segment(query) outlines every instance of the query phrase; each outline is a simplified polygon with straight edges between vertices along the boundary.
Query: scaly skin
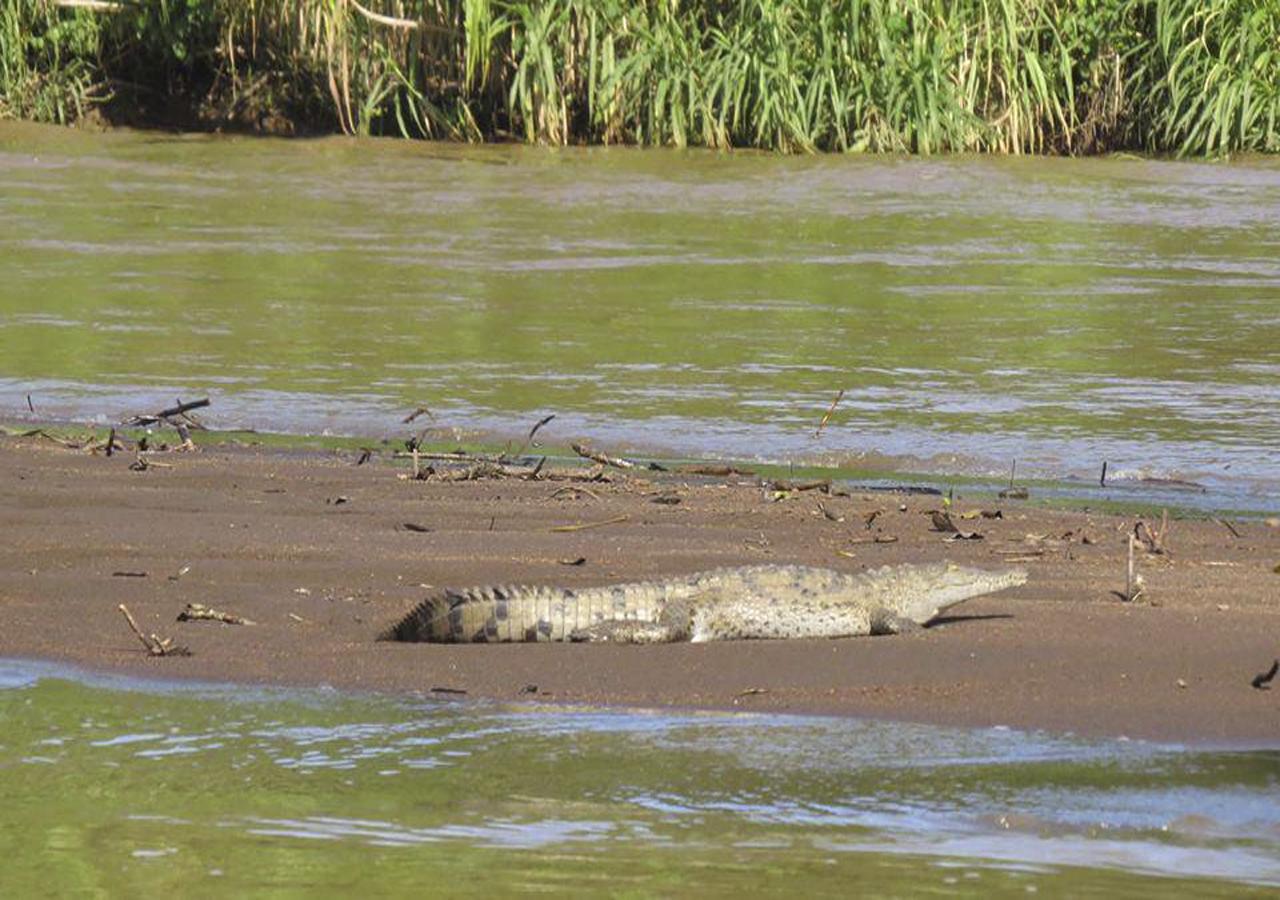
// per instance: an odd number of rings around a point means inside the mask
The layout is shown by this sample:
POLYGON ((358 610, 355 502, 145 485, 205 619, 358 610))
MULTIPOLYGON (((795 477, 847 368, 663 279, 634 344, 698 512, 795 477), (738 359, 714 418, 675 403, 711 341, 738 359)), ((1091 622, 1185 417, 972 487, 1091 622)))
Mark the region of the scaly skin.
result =
POLYGON ((766 565, 719 569, 671 579, 575 589, 538 586, 494 586, 445 591, 429 598, 380 636, 382 640, 445 642, 506 642, 587 640, 639 643, 748 639, 841 637, 894 633, 929 622, 943 610, 969 598, 1024 584, 1027 572, 1016 569, 994 571, 937 563, 882 568, 855 574, 795 565, 766 565))

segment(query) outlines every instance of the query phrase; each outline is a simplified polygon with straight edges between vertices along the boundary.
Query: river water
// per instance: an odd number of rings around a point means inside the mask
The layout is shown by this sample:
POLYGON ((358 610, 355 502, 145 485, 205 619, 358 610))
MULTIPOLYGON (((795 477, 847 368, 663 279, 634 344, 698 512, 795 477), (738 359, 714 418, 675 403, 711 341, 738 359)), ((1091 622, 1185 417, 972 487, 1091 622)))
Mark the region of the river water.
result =
POLYGON ((0 123, 0 410, 24 416, 29 392, 40 416, 107 421, 175 398, 212 393, 211 425, 316 433, 395 435, 404 412, 426 404, 439 426, 517 438, 544 414, 558 414, 542 435, 552 442, 587 436, 613 447, 796 463, 813 462, 985 476, 1004 475, 1015 458, 1023 475, 1095 481, 1103 459, 1114 477, 1175 477, 1205 483, 1220 505, 1268 511, 1280 502, 1280 163, 963 158, 934 160, 519 147, 462 147, 388 141, 283 141, 122 133, 95 135, 0 123), (815 427, 839 390, 846 392, 819 439, 815 427))
POLYGON ((12 660, 0 662, 0 852, 0 892, 6 896, 268 894, 326 896, 537 892, 651 895, 805 894, 1092 895, 1226 896, 1280 887, 1280 754, 1273 750, 1189 750, 1135 742, 802 717, 525 708, 342 695, 329 690, 289 691, 139 682, 12 660))
MULTIPOLYGON (((124 133, 97 135, 0 123, 0 417, 112 422, 183 397, 212 394, 211 426, 294 432, 402 436, 404 412, 427 404, 439 426, 508 439, 551 412, 548 442, 587 436, 615 449, 985 476, 1003 475, 1015 457, 1023 475, 1092 480, 1104 458, 1115 475, 1175 477, 1203 482, 1213 505, 1263 511, 1280 504, 1280 165, 1271 160, 1223 164, 1113 160, 881 159, 449 146, 348 140, 278 141, 124 133), (839 390, 845 393, 818 439, 815 426, 839 390)), ((1207 896, 1280 886, 1280 757, 1275 750, 1205 749, 845 720, 524 708, 122 681, 13 660, 0 664, 0 894, 380 894, 530 891, 635 893, 1132 894, 1207 896)))

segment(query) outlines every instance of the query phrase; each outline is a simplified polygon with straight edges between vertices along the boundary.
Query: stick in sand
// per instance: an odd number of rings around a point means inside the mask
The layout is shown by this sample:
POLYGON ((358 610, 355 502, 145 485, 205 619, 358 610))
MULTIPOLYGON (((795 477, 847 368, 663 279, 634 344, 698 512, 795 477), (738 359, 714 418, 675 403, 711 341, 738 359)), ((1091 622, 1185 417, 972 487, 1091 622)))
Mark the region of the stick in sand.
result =
POLYGON ((534 438, 538 431, 556 418, 556 414, 549 414, 534 424, 528 433, 524 441, 515 455, 520 456, 531 446, 539 446, 534 443, 534 438))
POLYGON ((630 516, 625 514, 613 518, 601 521, 558 526, 551 528, 551 532, 573 532, 625 522, 629 520, 630 516))
POLYGON ((1133 597, 1134 555, 1134 537, 1130 535, 1127 541, 1127 565, 1126 588, 1125 595, 1126 601, 1131 601, 1133 597))
POLYGON ((581 443, 574 443, 570 446, 578 455, 600 464, 625 469, 631 469, 636 467, 635 463, 627 459, 611 456, 595 450, 581 443))
POLYGON ((814 434, 815 439, 820 437, 828 422, 845 393, 845 389, 840 389, 826 412, 822 418, 814 434))
POLYGON ((249 619, 233 614, 222 611, 196 603, 189 603, 177 617, 177 621, 214 621, 234 625, 252 625, 257 624, 249 619))
POLYGON ((130 627, 152 656, 190 656, 191 652, 187 647, 173 644, 172 639, 162 638, 155 634, 145 635, 141 630, 125 605, 121 603, 118 607, 125 617, 130 627))
POLYGON ((1135 573, 1134 550, 1137 540, 1131 532, 1127 540, 1127 553, 1126 588, 1124 598, 1125 602, 1133 602, 1143 596, 1144 588, 1142 576, 1135 573))

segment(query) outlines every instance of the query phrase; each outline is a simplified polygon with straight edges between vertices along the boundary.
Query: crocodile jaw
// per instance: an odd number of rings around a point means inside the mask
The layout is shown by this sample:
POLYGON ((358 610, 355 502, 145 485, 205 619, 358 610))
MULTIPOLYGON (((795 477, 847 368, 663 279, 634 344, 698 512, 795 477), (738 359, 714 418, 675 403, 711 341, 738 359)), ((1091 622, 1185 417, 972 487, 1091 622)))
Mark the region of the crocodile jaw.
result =
POLYGON ((950 607, 972 598, 1025 584, 1028 576, 1026 570, 1018 569, 992 571, 947 563, 941 563, 920 580, 919 584, 907 587, 891 605, 898 615, 924 625, 950 607))

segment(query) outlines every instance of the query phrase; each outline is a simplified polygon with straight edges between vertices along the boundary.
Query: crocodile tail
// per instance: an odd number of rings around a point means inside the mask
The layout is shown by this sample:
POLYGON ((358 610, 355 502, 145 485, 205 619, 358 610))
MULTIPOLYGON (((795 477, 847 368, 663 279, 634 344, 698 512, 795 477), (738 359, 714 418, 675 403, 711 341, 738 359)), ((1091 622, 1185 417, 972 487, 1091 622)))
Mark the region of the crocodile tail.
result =
POLYGON ((446 589, 427 598, 395 624, 380 635, 381 640, 446 643, 568 640, 570 632, 581 624, 578 618, 583 608, 573 592, 557 588, 518 586, 486 586, 463 589, 446 589))
POLYGON ((378 635, 378 641, 424 642, 456 642, 460 638, 449 613, 460 604, 467 602, 466 596, 447 590, 426 598, 393 625, 378 635))

